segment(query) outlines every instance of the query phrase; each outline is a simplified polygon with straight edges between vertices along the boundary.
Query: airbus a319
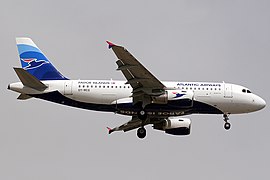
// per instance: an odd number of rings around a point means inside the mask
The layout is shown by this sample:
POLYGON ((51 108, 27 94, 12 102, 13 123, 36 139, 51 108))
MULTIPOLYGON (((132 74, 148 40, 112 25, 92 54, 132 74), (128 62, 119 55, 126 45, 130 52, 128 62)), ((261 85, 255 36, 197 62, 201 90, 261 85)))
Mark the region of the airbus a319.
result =
POLYGON ((21 82, 12 83, 8 85, 8 89, 20 93, 18 99, 23 100, 33 98, 37 98, 68 106, 97 111, 110 112, 129 116, 132 118, 127 123, 114 128, 108 128, 110 134, 116 131, 129 131, 137 128, 137 136, 143 139, 146 135, 146 131, 145 126, 151 124, 154 129, 164 131, 169 134, 176 135, 189 135, 191 131, 191 120, 182 116, 193 114, 223 114, 224 126, 226 130, 230 130, 229 114, 237 114, 248 113, 260 110, 266 106, 266 102, 260 97, 249 90, 249 88, 239 85, 222 82, 167 82, 159 80, 130 53, 124 47, 116 45, 107 41, 110 49, 112 49, 116 56, 117 70, 121 71, 126 79, 125 81, 104 80, 70 80, 59 72, 31 39, 22 37, 16 39, 21 64, 22 68, 14 68, 14 69, 21 82))

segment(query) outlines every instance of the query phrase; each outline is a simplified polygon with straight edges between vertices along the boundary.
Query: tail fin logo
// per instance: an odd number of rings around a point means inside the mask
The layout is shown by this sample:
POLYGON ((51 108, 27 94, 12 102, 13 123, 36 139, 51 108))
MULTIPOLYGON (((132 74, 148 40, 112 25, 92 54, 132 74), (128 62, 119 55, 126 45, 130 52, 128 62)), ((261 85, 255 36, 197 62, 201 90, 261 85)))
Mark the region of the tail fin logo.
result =
POLYGON ((24 67, 25 70, 34 69, 39 67, 43 65, 44 64, 50 63, 48 61, 42 60, 38 60, 35 58, 27 58, 25 59, 21 58, 22 61, 29 64, 27 65, 29 66, 24 67))

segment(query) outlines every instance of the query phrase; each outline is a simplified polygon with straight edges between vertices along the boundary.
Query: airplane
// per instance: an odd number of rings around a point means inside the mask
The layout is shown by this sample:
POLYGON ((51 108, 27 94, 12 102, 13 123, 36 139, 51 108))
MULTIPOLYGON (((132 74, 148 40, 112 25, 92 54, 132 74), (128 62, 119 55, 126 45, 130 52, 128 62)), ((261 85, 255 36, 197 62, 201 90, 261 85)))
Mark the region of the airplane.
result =
POLYGON ((12 83, 8 85, 8 89, 20 93, 18 100, 26 100, 32 98, 37 98, 69 106, 90 110, 108 112, 129 116, 132 118, 126 123, 114 128, 108 128, 109 134, 115 131, 122 131, 126 132, 132 130, 137 129, 137 136, 143 139, 146 135, 145 126, 151 124, 154 129, 163 131, 168 134, 175 135, 189 135, 191 132, 191 120, 182 116, 193 114, 223 114, 224 126, 226 130, 230 130, 229 114, 237 114, 248 113, 260 110, 266 106, 266 102, 260 97, 251 92, 249 89, 243 86, 224 82, 165 82, 159 80, 148 70, 125 48, 107 41, 109 48, 113 50, 117 58, 116 63, 118 67, 117 70, 122 72, 127 81, 103 80, 70 80, 59 72, 30 38, 21 37, 16 39, 21 64, 22 68, 13 68, 21 82, 12 83))

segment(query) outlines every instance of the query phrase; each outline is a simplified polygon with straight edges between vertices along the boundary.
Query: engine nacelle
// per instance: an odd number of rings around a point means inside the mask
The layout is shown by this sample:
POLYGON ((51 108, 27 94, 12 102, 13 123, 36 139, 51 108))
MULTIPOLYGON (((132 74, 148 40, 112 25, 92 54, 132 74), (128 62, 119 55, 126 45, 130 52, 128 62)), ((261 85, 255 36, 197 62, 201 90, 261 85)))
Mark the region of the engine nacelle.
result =
POLYGON ((191 130, 191 120, 187 118, 173 117, 169 117, 169 118, 164 120, 164 122, 158 124, 154 124, 153 128, 156 129, 165 131, 165 133, 175 135, 189 135, 191 130))
POLYGON ((153 96, 152 99, 152 103, 161 104, 167 104, 169 100, 170 101, 174 101, 179 100, 183 101, 183 106, 191 107, 193 104, 193 99, 194 95, 193 91, 177 90, 166 90, 163 95, 157 96, 153 96))

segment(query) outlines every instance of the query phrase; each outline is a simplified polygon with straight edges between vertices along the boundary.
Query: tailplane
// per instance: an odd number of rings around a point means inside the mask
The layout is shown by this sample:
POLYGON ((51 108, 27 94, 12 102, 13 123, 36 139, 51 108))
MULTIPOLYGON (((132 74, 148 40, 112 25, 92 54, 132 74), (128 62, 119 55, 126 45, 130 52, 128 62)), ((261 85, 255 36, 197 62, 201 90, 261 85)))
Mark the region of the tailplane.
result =
POLYGON ((43 91, 48 87, 44 84, 34 76, 32 75, 24 69, 20 68, 14 68, 15 71, 17 75, 21 81, 24 86, 29 87, 36 90, 41 91, 43 91))
POLYGON ((32 75, 36 77, 39 80, 67 80, 67 78, 62 75, 51 63, 49 60, 35 44, 30 38, 20 37, 21 38, 16 38, 16 41, 21 62, 22 68, 32 75))

